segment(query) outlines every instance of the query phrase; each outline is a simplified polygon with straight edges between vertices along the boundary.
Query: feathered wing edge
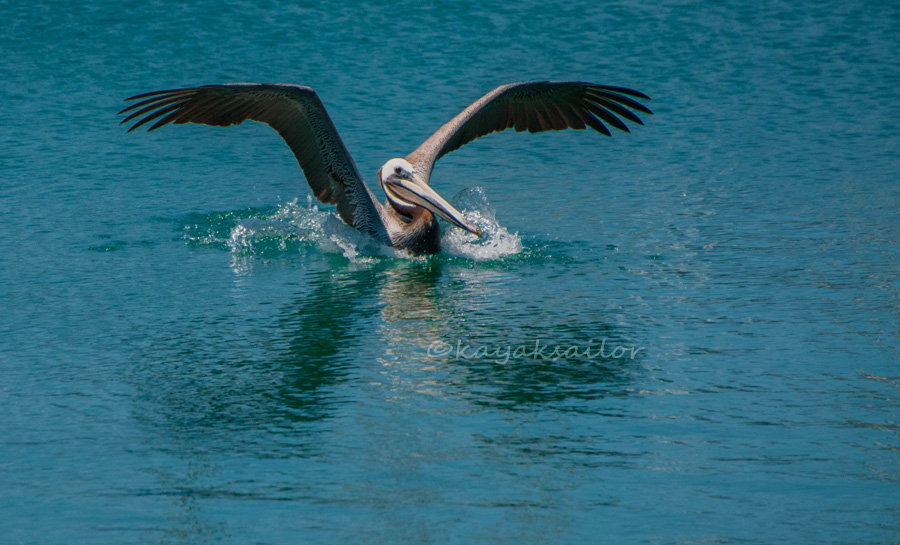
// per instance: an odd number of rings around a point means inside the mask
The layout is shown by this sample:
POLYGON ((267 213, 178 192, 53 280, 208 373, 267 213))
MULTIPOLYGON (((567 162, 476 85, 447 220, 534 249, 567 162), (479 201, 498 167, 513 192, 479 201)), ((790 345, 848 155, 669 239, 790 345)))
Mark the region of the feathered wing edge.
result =
POLYGON ((611 137, 607 124, 619 130, 630 132, 623 119, 638 124, 644 124, 632 110, 648 114, 653 113, 634 98, 648 100, 648 96, 632 89, 581 82, 532 81, 500 86, 473 103, 438 130, 406 158, 428 181, 435 162, 441 157, 482 136, 513 127, 518 132, 527 130, 532 133, 553 130, 590 128, 611 137))
POLYGON ((168 124, 194 123, 218 126, 234 125, 249 120, 265 123, 277 131, 293 152, 316 198, 326 204, 335 204, 339 215, 346 223, 389 245, 390 239, 380 215, 380 207, 370 189, 366 185, 319 97, 311 88, 296 85, 246 83, 203 86, 146 93, 125 99, 135 102, 118 113, 129 114, 121 123, 135 121, 129 132, 155 120, 148 132, 168 124))

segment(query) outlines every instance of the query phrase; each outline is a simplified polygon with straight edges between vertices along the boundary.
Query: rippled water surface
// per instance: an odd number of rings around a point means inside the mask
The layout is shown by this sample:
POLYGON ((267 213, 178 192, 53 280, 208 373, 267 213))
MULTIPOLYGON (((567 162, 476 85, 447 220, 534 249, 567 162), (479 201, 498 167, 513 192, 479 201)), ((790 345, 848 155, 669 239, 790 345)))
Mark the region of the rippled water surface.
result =
POLYGON ((1 2, 0 59, 0 522, 4 543, 897 543, 900 538, 900 115, 899 7, 889 2, 646 3, 636 2, 404 3, 155 2, 1 2), (571 79, 634 87, 652 96, 653 117, 610 139, 591 131, 491 135, 440 159, 431 184, 484 229, 482 240, 445 225, 441 256, 410 259, 361 236, 314 200, 286 145, 265 125, 218 128, 187 125, 127 134, 116 117, 123 98, 145 91, 217 82, 276 80, 315 87, 370 186, 384 160, 405 155, 454 114, 498 84, 531 79, 571 79))

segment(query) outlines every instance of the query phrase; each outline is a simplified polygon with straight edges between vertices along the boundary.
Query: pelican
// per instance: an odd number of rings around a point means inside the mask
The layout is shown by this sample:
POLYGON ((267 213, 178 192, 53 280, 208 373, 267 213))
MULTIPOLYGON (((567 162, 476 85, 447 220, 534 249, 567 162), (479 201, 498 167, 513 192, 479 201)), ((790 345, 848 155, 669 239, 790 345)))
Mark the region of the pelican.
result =
POLYGON ((415 254, 431 254, 439 252, 441 231, 437 218, 442 218, 452 225, 481 237, 481 230, 430 187, 430 179, 436 160, 481 136, 511 128, 532 133, 554 130, 591 128, 607 136, 612 136, 606 124, 622 131, 631 132, 621 118, 642 125, 642 121, 632 110, 652 115, 648 108, 634 99, 650 99, 642 93, 628 88, 569 81, 530 81, 499 86, 473 103, 440 128, 405 158, 391 158, 377 172, 377 179, 386 196, 385 204, 379 203, 361 176, 318 95, 310 87, 288 84, 238 83, 201 86, 143 93, 124 100, 135 102, 120 111, 119 115, 129 113, 120 124, 135 120, 128 133, 156 119, 148 132, 168 124, 194 123, 215 126, 230 126, 249 120, 265 123, 277 131, 293 152, 316 198, 323 203, 336 205, 337 213, 344 222, 389 246, 415 254))

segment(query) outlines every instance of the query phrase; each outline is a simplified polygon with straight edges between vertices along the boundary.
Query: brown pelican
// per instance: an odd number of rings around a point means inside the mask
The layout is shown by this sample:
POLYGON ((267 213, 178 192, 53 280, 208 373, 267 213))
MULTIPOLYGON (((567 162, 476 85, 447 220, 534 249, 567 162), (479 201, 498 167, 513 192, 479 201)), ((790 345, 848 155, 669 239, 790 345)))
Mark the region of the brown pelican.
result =
POLYGON ((386 204, 380 204, 365 183, 317 94, 309 87, 295 85, 246 83, 211 85, 144 93, 125 100, 137 100, 118 114, 131 113, 121 123, 138 119, 128 132, 157 119, 148 132, 170 123, 194 123, 219 126, 228 126, 250 120, 266 123, 278 132, 293 152, 316 198, 323 203, 336 205, 337 211, 344 222, 386 244, 415 254, 436 253, 440 245, 440 229, 436 216, 480 237, 482 232, 429 186, 433 165, 439 158, 484 135, 509 128, 532 133, 553 130, 591 128, 610 137, 610 132, 604 123, 622 131, 631 132, 620 117, 638 124, 643 124, 633 110, 651 114, 649 109, 631 97, 649 100, 647 96, 633 89, 580 82, 532 81, 500 86, 467 107, 437 131, 405 158, 390 159, 377 172, 378 181, 387 197, 386 204))

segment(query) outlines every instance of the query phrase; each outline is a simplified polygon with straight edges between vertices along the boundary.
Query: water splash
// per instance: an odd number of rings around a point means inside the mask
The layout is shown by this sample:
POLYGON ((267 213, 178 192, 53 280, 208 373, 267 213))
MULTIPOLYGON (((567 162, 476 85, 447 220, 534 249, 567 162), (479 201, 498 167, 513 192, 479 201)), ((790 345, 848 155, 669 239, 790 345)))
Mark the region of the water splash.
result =
MULTIPOLYGON (((354 264, 367 265, 386 259, 425 259, 385 246, 345 224, 331 211, 322 211, 309 196, 307 206, 299 205, 297 199, 274 208, 259 209, 191 215, 183 228, 184 236, 192 245, 218 247, 229 251, 237 258, 260 256, 271 257, 301 251, 305 248, 315 248, 325 253, 340 254, 354 264)), ((461 209, 470 220, 482 229, 483 235, 480 239, 459 229, 445 226, 441 249, 449 255, 481 261, 496 259, 521 252, 523 246, 517 234, 511 234, 497 222, 481 188, 471 188, 461 192, 453 199, 454 205, 461 209)))
POLYGON ((488 202, 483 189, 479 187, 473 187, 462 191, 454 197, 453 203, 468 219, 482 230, 482 238, 457 228, 445 229, 441 244, 442 251, 452 256, 463 257, 479 261, 493 260, 520 253, 524 249, 521 240, 517 233, 511 233, 497 221, 494 211, 488 202))

